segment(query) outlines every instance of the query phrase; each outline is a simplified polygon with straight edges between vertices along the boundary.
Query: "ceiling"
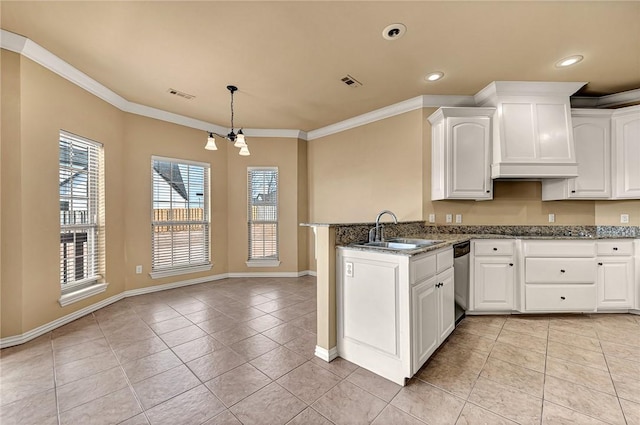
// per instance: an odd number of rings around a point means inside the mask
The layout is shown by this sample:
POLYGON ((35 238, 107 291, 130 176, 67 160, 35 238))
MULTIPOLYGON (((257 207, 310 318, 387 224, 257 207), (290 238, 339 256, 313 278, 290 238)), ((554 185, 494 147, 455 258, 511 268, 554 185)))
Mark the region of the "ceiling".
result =
POLYGON ((313 130, 420 95, 473 95, 494 80, 589 81, 580 94, 597 96, 640 88, 640 2, 578 1, 555 2, 359 1, 286 1, 106 2, 6 1, 0 1, 1 28, 27 37, 128 100, 134 102, 228 127, 229 123, 229 94, 225 87, 230 83, 240 87, 235 96, 235 127, 313 130), (383 39, 382 31, 388 24, 403 22, 408 30, 403 37, 390 41, 383 39), (586 59, 573 67, 558 69, 554 65, 559 59, 581 53, 586 59), (364 85, 356 88, 346 86, 340 79, 349 73, 364 85), (426 82, 424 76, 431 71, 444 71, 445 77, 437 82, 426 82), (168 93, 169 87, 196 96, 191 101, 168 93))

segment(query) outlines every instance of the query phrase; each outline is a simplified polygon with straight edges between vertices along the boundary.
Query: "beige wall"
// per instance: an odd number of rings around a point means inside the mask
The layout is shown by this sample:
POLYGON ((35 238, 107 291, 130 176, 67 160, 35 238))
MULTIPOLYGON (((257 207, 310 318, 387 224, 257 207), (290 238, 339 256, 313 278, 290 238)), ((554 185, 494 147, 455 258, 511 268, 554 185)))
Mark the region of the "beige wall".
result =
POLYGON ((381 210, 388 209, 394 212, 401 221, 422 219, 422 198, 423 190, 422 167, 422 111, 416 110, 309 142, 309 215, 312 222, 348 223, 353 222, 371 222, 381 210))
POLYGON ((20 112, 20 56, 1 49, 0 64, 1 68, 0 101, 1 116, 0 153, 1 162, 0 171, 0 323, 0 335, 13 335, 21 332, 22 328, 22 224, 22 204, 20 194, 22 181, 21 177, 20 112))
POLYGON ((124 127, 126 150, 124 165, 126 181, 125 200, 125 226, 126 230, 125 245, 126 260, 125 273, 128 290, 224 273, 228 272, 228 261, 226 248, 227 238, 227 188, 226 145, 218 141, 219 151, 208 151, 203 149, 206 139, 206 132, 136 115, 125 114, 124 127), (209 163, 210 167, 211 258, 214 266, 211 271, 183 275, 160 279, 151 279, 151 217, 152 206, 151 185, 151 159, 154 155, 158 156, 209 163), (135 274, 136 265, 143 265, 143 274, 135 274))
POLYGON ((125 286, 123 271, 124 257, 122 253, 124 229, 123 222, 123 113, 111 106, 29 60, 3 51, 2 71, 3 81, 8 70, 8 78, 15 79, 16 65, 19 61, 19 92, 2 93, 15 101, 18 95, 20 111, 19 117, 3 114, 1 124, 13 127, 9 120, 17 118, 21 129, 6 139, 3 131, 3 147, 10 144, 9 157, 2 157, 2 168, 12 175, 11 180, 2 179, 2 195, 5 200, 10 198, 15 206, 6 210, 2 217, 4 230, 11 228, 10 232, 3 232, 3 245, 11 241, 16 244, 18 252, 3 251, 2 265, 3 275, 8 274, 9 278, 3 281, 3 336, 26 331, 123 291, 125 286), (105 277, 110 284, 106 292, 63 308, 57 303, 60 296, 59 275, 59 255, 58 138, 61 129, 104 143, 106 178, 106 256, 108 261, 105 277))
POLYGON ((299 158, 298 154, 299 144, 298 139, 258 138, 248 138, 251 156, 247 157, 239 156, 237 148, 230 146, 227 153, 228 169, 228 228, 229 234, 227 246, 229 254, 229 272, 260 272, 273 273, 298 271, 299 255, 298 201, 299 197, 299 158), (278 167, 279 175, 279 236, 280 266, 263 268, 247 267, 246 262, 248 257, 247 200, 247 167, 259 167, 257 166, 278 167))

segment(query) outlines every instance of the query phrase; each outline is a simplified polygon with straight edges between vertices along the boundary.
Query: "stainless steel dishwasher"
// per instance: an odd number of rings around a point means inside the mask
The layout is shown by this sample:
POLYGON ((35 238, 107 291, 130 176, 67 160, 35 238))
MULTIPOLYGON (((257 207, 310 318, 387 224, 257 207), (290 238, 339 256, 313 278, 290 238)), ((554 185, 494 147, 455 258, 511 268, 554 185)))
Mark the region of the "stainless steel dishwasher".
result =
POLYGON ((464 317, 468 305, 469 297, 469 266, 470 241, 466 241, 454 245, 454 285, 456 308, 456 324, 464 317))

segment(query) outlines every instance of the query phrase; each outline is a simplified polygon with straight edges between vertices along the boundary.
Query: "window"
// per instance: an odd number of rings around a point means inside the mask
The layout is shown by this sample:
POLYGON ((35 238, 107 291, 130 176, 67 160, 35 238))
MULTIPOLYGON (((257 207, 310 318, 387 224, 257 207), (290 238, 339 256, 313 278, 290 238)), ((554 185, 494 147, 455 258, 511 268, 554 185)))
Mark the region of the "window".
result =
POLYGON ((157 157, 152 157, 153 214, 152 221, 152 277, 162 277, 211 269, 209 258, 209 165, 190 161, 157 157))
POLYGON ((278 167, 248 167, 248 266, 279 266, 278 233, 278 167))
POLYGON ((100 144, 66 132, 61 131, 59 138, 59 192, 60 214, 60 282, 64 293, 70 289, 77 290, 97 282, 101 277, 104 254, 102 247, 104 237, 101 233, 103 203, 102 178, 103 148, 100 144))

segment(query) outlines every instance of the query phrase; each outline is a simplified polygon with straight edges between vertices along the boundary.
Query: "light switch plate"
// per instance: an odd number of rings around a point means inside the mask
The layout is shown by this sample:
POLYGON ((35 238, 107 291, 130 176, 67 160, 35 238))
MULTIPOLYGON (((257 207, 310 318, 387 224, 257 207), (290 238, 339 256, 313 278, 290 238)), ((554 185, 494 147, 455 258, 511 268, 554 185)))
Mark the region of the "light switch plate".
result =
POLYGON ((142 265, 137 265, 136 268, 136 274, 142 274, 142 269, 143 271, 142 265))
POLYGON ((550 223, 554 223, 555 221, 555 214, 552 213, 548 215, 548 222, 550 223))
POLYGON ((620 223, 627 224, 625 223, 629 223, 629 214, 621 214, 620 217, 620 223))
POLYGON ((429 213, 428 219, 430 223, 435 223, 435 214, 431 213, 430 215, 429 213))
POLYGON ((455 222, 458 223, 462 223, 462 214, 456 214, 455 218, 455 222))
POLYGON ((446 223, 452 223, 452 214, 446 214, 446 223))

